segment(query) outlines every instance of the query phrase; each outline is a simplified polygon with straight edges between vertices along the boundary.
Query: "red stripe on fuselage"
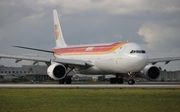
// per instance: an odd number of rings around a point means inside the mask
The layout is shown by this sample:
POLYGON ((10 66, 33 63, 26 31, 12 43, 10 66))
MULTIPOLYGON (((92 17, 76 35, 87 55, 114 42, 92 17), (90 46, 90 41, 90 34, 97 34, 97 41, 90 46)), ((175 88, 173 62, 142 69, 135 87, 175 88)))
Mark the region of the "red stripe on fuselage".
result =
POLYGON ((98 54, 107 53, 111 52, 115 50, 121 46, 127 43, 128 42, 119 42, 117 43, 110 44, 104 45, 100 45, 92 46, 94 45, 90 46, 83 46, 71 47, 61 48, 57 48, 53 49, 54 53, 58 55, 70 55, 75 54, 79 55, 88 54, 98 54))

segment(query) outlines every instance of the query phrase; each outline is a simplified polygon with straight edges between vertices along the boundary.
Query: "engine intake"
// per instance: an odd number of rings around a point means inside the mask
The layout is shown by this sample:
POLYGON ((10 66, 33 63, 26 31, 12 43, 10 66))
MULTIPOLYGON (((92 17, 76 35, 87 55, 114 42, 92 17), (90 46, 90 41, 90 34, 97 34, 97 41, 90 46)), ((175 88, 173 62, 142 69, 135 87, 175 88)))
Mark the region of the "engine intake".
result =
POLYGON ((48 75, 55 80, 59 80, 64 78, 66 75, 66 67, 64 65, 57 63, 50 65, 47 70, 48 75))
POLYGON ((157 79, 159 77, 160 73, 160 72, 159 68, 153 65, 148 65, 146 66, 145 66, 141 72, 142 74, 141 73, 142 77, 143 77, 147 79, 152 81, 157 79))

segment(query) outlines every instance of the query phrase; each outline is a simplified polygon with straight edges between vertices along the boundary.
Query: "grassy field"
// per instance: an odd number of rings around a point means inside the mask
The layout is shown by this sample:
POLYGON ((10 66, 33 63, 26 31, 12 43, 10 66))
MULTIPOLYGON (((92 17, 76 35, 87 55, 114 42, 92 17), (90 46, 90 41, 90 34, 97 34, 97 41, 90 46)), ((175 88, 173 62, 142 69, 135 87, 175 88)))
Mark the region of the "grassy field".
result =
POLYGON ((0 112, 23 112, 21 111, 30 112, 64 112, 62 111, 68 112, 72 111, 73 112, 112 112, 123 111, 130 112, 128 111, 143 112, 166 112, 164 111, 176 112, 180 110, 180 89, 145 89, 140 89, 0 89, 0 112))

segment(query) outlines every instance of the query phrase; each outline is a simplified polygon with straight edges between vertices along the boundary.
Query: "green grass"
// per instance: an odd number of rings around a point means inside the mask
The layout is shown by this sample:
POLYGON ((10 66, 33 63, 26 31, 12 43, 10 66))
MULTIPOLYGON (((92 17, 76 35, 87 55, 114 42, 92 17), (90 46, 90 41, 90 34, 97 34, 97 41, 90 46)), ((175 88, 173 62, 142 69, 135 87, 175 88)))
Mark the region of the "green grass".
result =
POLYGON ((130 112, 128 111, 143 112, 163 112, 168 111, 175 112, 180 110, 180 89, 0 89, 0 112, 23 112, 23 111, 27 112, 31 111, 32 112, 64 112, 62 111, 68 112, 72 111, 73 112, 112 112, 123 111, 130 112))

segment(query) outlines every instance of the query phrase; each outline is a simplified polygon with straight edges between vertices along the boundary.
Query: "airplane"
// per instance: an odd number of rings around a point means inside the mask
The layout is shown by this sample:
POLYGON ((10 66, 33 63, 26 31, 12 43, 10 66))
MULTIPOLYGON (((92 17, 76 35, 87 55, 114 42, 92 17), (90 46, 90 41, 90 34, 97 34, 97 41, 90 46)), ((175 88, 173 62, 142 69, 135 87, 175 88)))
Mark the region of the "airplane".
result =
POLYGON ((123 84, 124 80, 123 79, 125 73, 129 77, 128 84, 135 84, 135 75, 141 73, 141 76, 151 81, 155 80, 159 77, 160 73, 159 68, 155 64, 159 62, 165 62, 166 65, 171 61, 175 61, 180 60, 180 57, 157 58, 149 59, 147 54, 144 48, 137 43, 129 42, 120 42, 110 43, 98 44, 84 45, 68 46, 65 41, 62 33, 58 15, 57 10, 53 10, 54 27, 55 33, 55 38, 56 46, 51 50, 46 50, 28 47, 20 46, 12 46, 14 47, 32 50, 43 52, 52 53, 55 58, 29 57, 24 56, 10 55, 0 54, 0 58, 4 58, 17 59, 16 61, 27 60, 35 61, 35 63, 40 62, 45 62, 48 66, 47 72, 50 77, 55 80, 59 80, 59 84, 71 84, 71 77, 67 76, 68 73, 73 70, 76 74, 92 74, 96 75, 107 74, 112 74, 116 76, 115 78, 111 78, 110 81, 111 84, 123 84))

